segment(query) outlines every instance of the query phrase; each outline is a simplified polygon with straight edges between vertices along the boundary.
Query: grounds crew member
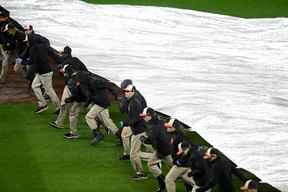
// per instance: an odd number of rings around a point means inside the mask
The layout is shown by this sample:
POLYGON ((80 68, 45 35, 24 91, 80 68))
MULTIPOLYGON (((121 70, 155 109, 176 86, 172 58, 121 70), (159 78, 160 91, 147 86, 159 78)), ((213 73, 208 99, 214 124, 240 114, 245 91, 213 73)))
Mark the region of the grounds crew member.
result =
MULTIPOLYGON (((188 141, 184 140, 178 144, 178 150, 176 155, 174 156, 173 163, 174 164, 167 174, 165 179, 166 187, 167 192, 176 192, 176 182, 177 178, 181 178, 187 183, 194 186, 195 182, 192 177, 189 177, 188 174, 191 170, 192 159, 193 160, 192 156, 195 152, 199 150, 199 146, 194 145, 188 141)), ((191 186, 190 189, 191 191, 191 186)))
POLYGON ((79 102, 75 101, 67 103, 64 101, 72 95, 69 89, 73 89, 74 80, 72 79, 72 75, 80 71, 88 71, 88 70, 84 64, 76 57, 72 57, 71 52, 73 51, 72 50, 69 46, 65 46, 62 53, 61 52, 62 57, 65 57, 65 60, 59 65, 60 69, 60 71, 63 75, 64 76, 65 84, 62 94, 60 111, 58 115, 56 120, 48 124, 51 126, 57 128, 64 128, 64 121, 68 113, 69 113, 69 124, 70 132, 65 134, 64 137, 70 139, 78 138, 79 136, 77 132, 77 128, 78 118, 80 113, 83 106, 83 102, 79 102))
POLYGON ((127 79, 122 81, 121 86, 124 95, 127 99, 128 103, 127 118, 124 122, 124 127, 130 127, 132 132, 131 143, 130 156, 130 160, 133 168, 135 172, 135 176, 131 178, 137 180, 145 179, 147 178, 144 172, 141 160, 140 154, 141 144, 142 146, 141 139, 140 141, 141 136, 145 135, 145 128, 143 119, 139 116, 147 105, 145 99, 137 92, 135 86, 130 82, 132 81, 127 79))
POLYGON ((11 18, 10 17, 10 12, 4 8, 5 7, 0 6, 0 57, 2 68, 1 66, 0 83, 5 83, 7 77, 9 66, 9 64, 13 64, 15 63, 15 59, 16 51, 15 52, 16 46, 16 41, 12 34, 11 34, 7 32, 8 28, 8 24, 13 25, 17 30, 24 31, 23 27, 17 22, 11 18))
POLYGON ((146 131, 147 137, 143 136, 142 136, 141 140, 145 139, 145 138, 149 140, 151 142, 152 146, 155 151, 152 156, 148 161, 148 166, 149 170, 152 174, 157 180, 159 185, 159 190, 158 188, 157 192, 165 192, 166 190, 165 181, 165 177, 162 173, 162 171, 158 164, 160 162, 164 162, 167 166, 171 167, 173 165, 173 161, 171 153, 172 153, 172 144, 170 143, 170 139, 166 130, 164 126, 164 122, 163 121, 158 119, 156 115, 156 114, 152 108, 146 107, 140 115, 144 120, 145 121, 146 131))
POLYGON ((53 73, 49 64, 48 63, 48 52, 50 45, 50 43, 48 39, 38 34, 34 33, 29 33, 31 34, 26 34, 24 42, 26 42, 27 47, 24 51, 28 52, 28 54, 23 53, 22 55, 25 55, 30 58, 31 66, 28 71, 26 77, 27 79, 31 79, 34 76, 31 87, 38 101, 38 106, 35 112, 40 113, 48 109, 47 103, 43 95, 41 89, 42 85, 45 91, 45 92, 50 98, 52 102, 55 106, 57 112, 60 108, 60 103, 59 99, 54 90, 52 85, 52 81, 53 73))
MULTIPOLYGON (((172 158, 175 159, 177 158, 178 147, 179 143, 183 142, 185 140, 184 133, 179 129, 175 127, 179 127, 178 126, 179 121, 178 120, 171 117, 164 125, 169 136, 170 142, 172 145, 172 158)), ((191 182, 186 182, 184 179, 184 184, 187 192, 191 192, 192 188, 191 182)))
POLYGON ((225 157, 216 149, 212 147, 209 147, 205 152, 203 156, 203 159, 207 160, 210 164, 211 169, 213 174, 209 177, 210 179, 206 181, 206 183, 195 191, 198 192, 202 192, 207 190, 217 185, 219 186, 221 191, 224 192, 234 192, 235 190, 233 186, 232 174, 234 174, 240 178, 241 180, 243 177, 241 174, 237 169, 235 164, 225 157))
POLYGON ((88 112, 85 117, 87 123, 89 127, 92 131, 94 137, 91 142, 91 144, 95 144, 99 142, 103 137, 102 133, 98 129, 98 120, 108 129, 114 134, 116 134, 118 129, 110 117, 109 111, 108 107, 111 105, 110 96, 111 94, 116 97, 118 95, 113 88, 114 84, 108 81, 104 81, 103 79, 99 79, 97 75, 91 73, 86 71, 79 71, 75 76, 76 87, 76 91, 71 91, 72 97, 65 100, 69 102, 75 101, 85 102, 87 107, 89 103, 93 105, 88 112), (74 95, 75 92, 78 95, 74 95))
MULTIPOLYGON (((123 126, 123 122, 121 120, 120 124, 120 128, 119 131, 121 135, 121 139, 123 147, 123 154, 120 158, 120 160, 130 160, 130 151, 131 143, 132 131, 130 126, 123 126)), ((128 104, 129 98, 125 97, 125 95, 120 98, 119 105, 121 113, 129 114, 128 113, 128 104)), ((141 93, 134 87, 134 89, 139 99, 144 103, 142 104, 146 106, 146 102, 145 99, 141 93)), ((124 88, 128 85, 133 83, 131 79, 127 79, 123 81, 122 82, 120 86, 122 90, 124 88)), ((142 154, 140 155, 143 155, 143 151, 142 154)))

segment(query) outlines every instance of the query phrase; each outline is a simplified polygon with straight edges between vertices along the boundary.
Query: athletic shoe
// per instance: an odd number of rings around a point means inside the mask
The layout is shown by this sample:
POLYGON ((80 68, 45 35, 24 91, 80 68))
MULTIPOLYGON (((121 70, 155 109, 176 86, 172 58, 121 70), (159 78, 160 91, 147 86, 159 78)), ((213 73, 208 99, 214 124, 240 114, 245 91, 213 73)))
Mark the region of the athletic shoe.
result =
POLYGON ((49 108, 48 107, 46 104, 45 106, 41 106, 41 108, 39 105, 35 111, 35 113, 40 113, 45 111, 49 108))
POLYGON ((75 139, 79 138, 79 135, 75 133, 70 132, 65 134, 64 133, 64 138, 69 139, 75 139))
POLYGON ((143 173, 139 173, 135 174, 135 175, 131 177, 131 179, 136 180, 144 180, 149 178, 143 173))
POLYGON ((54 121, 52 122, 50 122, 49 125, 55 128, 59 129, 63 129, 65 127, 57 125, 58 124, 54 121))
POLYGON ((98 132, 94 138, 92 139, 91 144, 92 145, 99 143, 103 138, 104 137, 102 133, 98 132))
POLYGON ((128 155, 123 155, 118 159, 121 160, 130 160, 130 156, 128 155))

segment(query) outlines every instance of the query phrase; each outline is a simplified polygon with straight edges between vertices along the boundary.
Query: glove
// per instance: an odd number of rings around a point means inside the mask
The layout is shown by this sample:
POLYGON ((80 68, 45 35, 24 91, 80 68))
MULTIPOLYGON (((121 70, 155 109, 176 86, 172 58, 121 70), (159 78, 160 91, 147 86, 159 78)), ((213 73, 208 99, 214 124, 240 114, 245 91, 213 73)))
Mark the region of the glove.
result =
POLYGON ((18 65, 22 64, 23 59, 19 58, 16 58, 16 64, 20 64, 18 65))
POLYGON ((65 99, 65 103, 69 103, 73 102, 73 99, 74 98, 70 97, 65 99))
POLYGON ((146 143, 145 142, 147 138, 146 137, 142 135, 140 138, 140 140, 142 143, 146 143))
POLYGON ((124 127, 124 122, 123 121, 119 121, 118 126, 119 130, 120 129, 124 127))

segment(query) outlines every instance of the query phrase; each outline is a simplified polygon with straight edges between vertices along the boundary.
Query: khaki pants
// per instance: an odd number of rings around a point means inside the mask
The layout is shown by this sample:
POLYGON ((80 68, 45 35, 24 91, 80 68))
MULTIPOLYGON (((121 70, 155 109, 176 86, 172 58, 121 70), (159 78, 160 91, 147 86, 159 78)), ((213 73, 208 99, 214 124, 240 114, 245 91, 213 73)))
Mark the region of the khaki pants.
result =
POLYGON ((32 88, 35 95, 38 101, 38 106, 44 106, 48 104, 43 96, 40 86, 43 85, 43 87, 46 93, 50 98, 52 102, 56 107, 56 109, 59 109, 60 107, 60 102, 58 97, 53 88, 52 84, 52 80, 53 72, 49 72, 49 73, 38 75, 40 74, 35 74, 35 76, 32 83, 32 88))
POLYGON ((131 142, 130 159, 132 166, 136 173, 143 173, 143 168, 140 155, 141 153, 141 147, 142 143, 140 139, 141 136, 145 136, 146 133, 144 132, 136 135, 132 135, 131 142))
POLYGON ((9 64, 11 64, 15 63, 15 57, 16 59, 15 51, 5 51, 1 45, 0 48, 0 58, 2 66, 1 68, 0 81, 5 82, 8 74, 9 64))
POLYGON ((63 127, 65 119, 69 112, 69 127, 71 132, 76 133, 77 133, 77 125, 80 113, 84 105, 84 103, 73 102, 71 103, 65 103, 65 99, 70 97, 71 95, 69 88, 66 85, 63 90, 61 101, 61 106, 59 115, 57 117, 56 124, 59 126, 63 127))
POLYGON ((158 157, 156 152, 154 152, 151 159, 148 162, 148 166, 149 170, 155 178, 156 178, 162 174, 162 170, 161 169, 156 163, 164 162, 164 163, 170 167, 173 165, 173 160, 171 155, 166 156, 162 158, 160 158, 158 157))
POLYGON ((122 141, 123 147, 123 154, 126 155, 130 154, 130 139, 132 135, 132 132, 131 127, 127 126, 125 127, 123 127, 121 134, 122 141))
POLYGON ((109 110, 99 106, 100 105, 94 104, 86 115, 85 118, 87 123, 90 128, 90 129, 94 130, 98 128, 98 124, 96 119, 100 120, 104 125, 107 129, 108 129, 114 134, 116 133, 118 129, 110 117, 109 112, 109 110))
POLYGON ((195 180, 194 182, 193 177, 188 177, 188 173, 192 170, 190 168, 184 167, 179 167, 175 165, 169 170, 169 172, 167 174, 165 179, 166 187, 167 192, 176 192, 176 182, 177 178, 181 178, 186 182, 192 185, 198 187, 195 184, 195 180))

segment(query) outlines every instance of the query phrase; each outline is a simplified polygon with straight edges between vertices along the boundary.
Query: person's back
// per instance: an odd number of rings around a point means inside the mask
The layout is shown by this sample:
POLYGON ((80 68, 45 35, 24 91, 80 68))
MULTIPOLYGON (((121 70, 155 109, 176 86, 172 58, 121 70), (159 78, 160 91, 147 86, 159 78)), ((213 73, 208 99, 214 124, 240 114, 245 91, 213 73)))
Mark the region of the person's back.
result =
POLYGON ((146 129, 147 134, 150 139, 152 146, 160 157, 171 155, 172 151, 172 146, 170 142, 170 139, 166 131, 164 126, 164 122, 160 120, 156 119, 153 119, 146 124, 147 130, 146 129))

